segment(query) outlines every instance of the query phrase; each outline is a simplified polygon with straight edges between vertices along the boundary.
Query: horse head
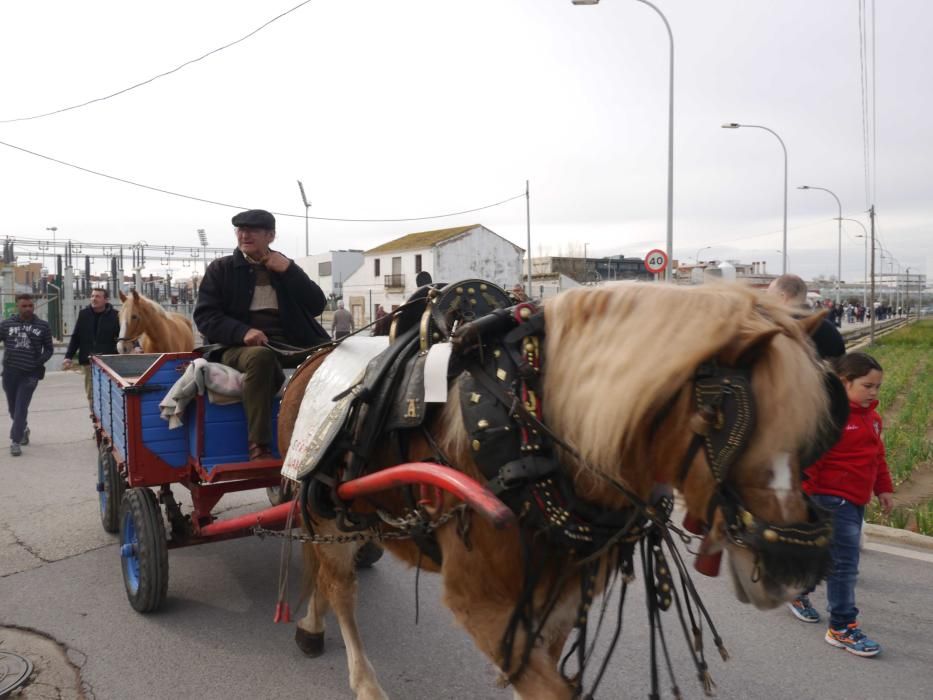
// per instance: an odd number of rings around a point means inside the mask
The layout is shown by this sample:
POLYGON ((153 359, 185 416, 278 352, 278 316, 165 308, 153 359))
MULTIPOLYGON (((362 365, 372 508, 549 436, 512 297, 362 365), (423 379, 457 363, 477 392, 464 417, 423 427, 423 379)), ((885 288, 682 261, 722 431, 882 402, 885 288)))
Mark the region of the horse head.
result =
POLYGON ((545 305, 547 328, 545 392, 545 422, 581 452, 575 482, 580 496, 612 508, 624 505, 624 495, 607 487, 605 476, 623 481, 646 500, 658 484, 673 485, 683 494, 689 520, 702 525, 706 534, 701 550, 705 556, 727 550, 738 599, 771 609, 824 577, 829 565, 828 524, 799 488, 802 468, 833 443, 845 420, 837 412, 839 383, 822 367, 806 337, 815 319, 796 320, 783 308, 751 290, 734 285, 681 288, 671 286, 622 284, 596 289, 571 290, 545 305))
POLYGON ((119 292, 119 296, 122 304, 119 312, 120 330, 117 346, 117 353, 126 354, 133 352, 134 346, 134 341, 138 341, 145 332, 146 324, 146 318, 150 312, 147 305, 149 300, 139 295, 134 288, 129 295, 119 292))

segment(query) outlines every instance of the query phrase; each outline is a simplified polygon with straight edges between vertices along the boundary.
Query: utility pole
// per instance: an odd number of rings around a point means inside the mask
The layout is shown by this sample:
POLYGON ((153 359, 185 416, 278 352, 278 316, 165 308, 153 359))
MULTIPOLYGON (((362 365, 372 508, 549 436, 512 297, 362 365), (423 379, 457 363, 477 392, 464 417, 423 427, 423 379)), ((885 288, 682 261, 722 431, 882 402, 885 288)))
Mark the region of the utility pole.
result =
POLYGON ((299 179, 297 182, 299 187, 302 200, 305 207, 305 257, 309 257, 309 212, 310 204, 307 198, 302 182, 299 179))
POLYGON ((529 301, 532 299, 532 262, 531 258, 532 254, 531 243, 530 218, 530 192, 529 181, 526 179, 526 222, 527 244, 527 297, 529 301))
POLYGON ((875 323, 876 319, 875 298, 875 216, 874 205, 869 209, 871 245, 871 284, 870 305, 869 309, 870 313, 870 339, 869 344, 874 346, 875 338, 875 323))

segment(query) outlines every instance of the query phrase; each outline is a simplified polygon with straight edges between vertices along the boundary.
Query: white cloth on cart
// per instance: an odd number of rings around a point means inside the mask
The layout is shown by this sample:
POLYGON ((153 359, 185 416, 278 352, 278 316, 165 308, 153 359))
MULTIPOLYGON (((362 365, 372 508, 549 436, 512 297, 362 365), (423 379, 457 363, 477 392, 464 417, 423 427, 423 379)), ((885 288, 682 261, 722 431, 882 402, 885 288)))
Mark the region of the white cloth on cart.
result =
POLYGON ((192 361, 159 404, 161 418, 169 422, 169 429, 174 429, 182 426, 184 413, 190 401, 197 396, 206 394, 211 402, 217 404, 237 403, 241 400, 243 381, 243 374, 231 367, 199 358, 192 361))

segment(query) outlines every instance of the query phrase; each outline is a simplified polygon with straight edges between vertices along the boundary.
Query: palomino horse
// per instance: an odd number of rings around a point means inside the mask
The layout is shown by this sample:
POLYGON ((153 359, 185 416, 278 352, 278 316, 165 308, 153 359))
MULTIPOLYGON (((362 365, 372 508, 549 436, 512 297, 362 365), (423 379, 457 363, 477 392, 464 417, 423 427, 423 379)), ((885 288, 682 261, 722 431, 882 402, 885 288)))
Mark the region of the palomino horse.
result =
MULTIPOLYGON (((738 600, 771 609, 822 578, 828 565, 825 523, 800 491, 801 461, 831 440, 839 418, 831 414, 826 372, 817 360, 806 336, 819 319, 797 320, 767 298, 733 284, 693 288, 625 283, 567 291, 544 304, 542 381, 540 385, 541 423, 524 423, 528 433, 547 430, 554 436, 560 469, 587 514, 627 512, 638 502, 647 521, 660 520, 647 504, 661 485, 681 491, 690 518, 707 526, 701 552, 727 551, 738 600)), ((630 543, 627 567, 614 553, 613 537, 586 560, 534 532, 528 498, 517 525, 500 532, 479 517, 471 518, 468 532, 453 519, 435 531, 442 564, 422 556, 413 541, 385 540, 384 546, 405 561, 442 574, 445 603, 482 652, 507 676, 517 697, 529 700, 576 698, 583 688, 562 673, 559 661, 568 638, 593 599, 607 588, 614 566, 626 583, 633 575, 630 543)), ((307 615, 299 621, 295 640, 310 657, 323 653, 324 612, 333 608, 346 645, 350 685, 360 700, 386 698, 364 651, 355 618, 356 581, 353 563, 358 544, 305 544, 306 579, 311 596, 307 615)), ((463 421, 471 399, 460 402, 461 385, 471 379, 465 371, 451 385, 447 402, 407 439, 407 461, 443 461, 486 484, 479 462, 477 432, 463 421)), ((283 403, 279 438, 287 445, 303 386, 323 358, 312 358, 283 403)), ((354 512, 378 507, 397 516, 406 512, 402 489, 346 505, 354 512)), ((372 472, 398 461, 398 441, 388 440, 368 466, 372 472)), ((334 520, 312 512, 313 530, 317 535, 340 534, 334 520)), ((457 505, 447 494, 427 510, 435 517, 457 505)), ((655 560, 639 571, 644 579, 665 571, 655 560)))
POLYGON ((120 297, 122 304, 119 312, 120 324, 120 336, 118 340, 117 349, 120 354, 133 352, 133 342, 138 340, 144 353, 189 352, 194 349, 194 337, 190 320, 181 314, 166 311, 162 306, 137 293, 135 289, 127 296, 121 290, 120 297))

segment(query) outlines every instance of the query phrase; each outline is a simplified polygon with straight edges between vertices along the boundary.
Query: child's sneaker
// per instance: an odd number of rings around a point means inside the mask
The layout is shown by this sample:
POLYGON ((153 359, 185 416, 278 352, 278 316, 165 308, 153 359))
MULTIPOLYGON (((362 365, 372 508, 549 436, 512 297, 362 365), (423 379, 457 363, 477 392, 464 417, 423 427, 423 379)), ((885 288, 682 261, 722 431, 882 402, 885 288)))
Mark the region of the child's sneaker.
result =
POLYGON ((870 657, 877 655, 881 650, 880 644, 866 637, 855 621, 842 630, 828 628, 825 638, 826 642, 836 647, 844 648, 851 653, 859 656, 870 657))
POLYGON ((22 455, 22 452, 20 444, 15 442, 11 442, 10 448, 10 452, 13 457, 17 457, 22 455))
POLYGON ((820 621, 820 616, 817 610, 811 604, 807 595, 802 595, 787 604, 791 612, 801 621, 809 623, 816 623, 820 621))
POLYGON ((20 445, 25 446, 29 444, 30 436, 30 430, 27 426, 24 431, 23 437, 20 442, 20 445))

